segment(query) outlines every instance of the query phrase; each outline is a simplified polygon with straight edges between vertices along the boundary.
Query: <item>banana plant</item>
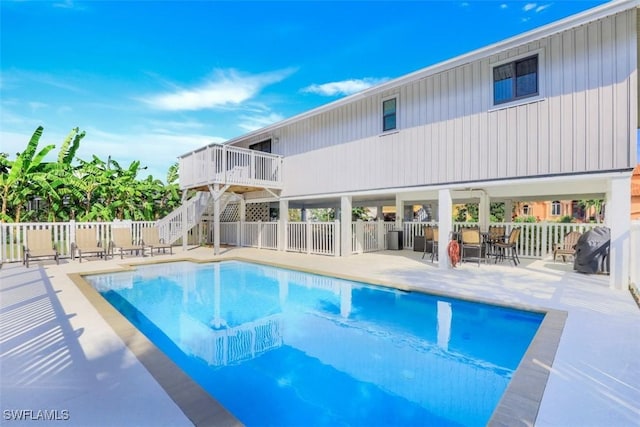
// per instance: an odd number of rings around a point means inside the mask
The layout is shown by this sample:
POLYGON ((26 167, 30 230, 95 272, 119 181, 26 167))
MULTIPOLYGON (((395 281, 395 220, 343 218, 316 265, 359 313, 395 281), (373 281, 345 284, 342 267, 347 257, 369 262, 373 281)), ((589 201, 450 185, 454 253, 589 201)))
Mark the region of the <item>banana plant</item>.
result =
POLYGON ((44 182, 43 171, 41 167, 43 164, 43 160, 48 153, 55 148, 55 144, 48 145, 39 151, 37 151, 39 142, 43 132, 43 127, 39 126, 34 132, 25 150, 18 154, 15 160, 11 161, 6 157, 2 158, 2 173, 0 173, 0 196, 2 199, 2 208, 0 220, 5 223, 10 218, 7 214, 7 208, 10 201, 15 210, 15 222, 19 222, 22 208, 27 201, 29 196, 33 194, 30 190, 32 181, 44 182))

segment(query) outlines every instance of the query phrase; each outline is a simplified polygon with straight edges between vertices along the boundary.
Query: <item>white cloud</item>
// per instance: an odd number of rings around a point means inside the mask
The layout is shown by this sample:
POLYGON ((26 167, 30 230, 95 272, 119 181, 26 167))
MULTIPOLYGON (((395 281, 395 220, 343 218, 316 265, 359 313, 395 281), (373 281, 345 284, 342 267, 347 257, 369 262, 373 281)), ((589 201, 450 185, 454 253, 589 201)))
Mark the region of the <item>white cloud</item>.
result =
POLYGON ((387 80, 386 78, 381 79, 375 78, 366 78, 362 79, 353 79, 322 84, 313 84, 302 89, 302 92, 313 93, 326 96, 345 95, 349 95, 366 89, 381 83, 387 80))
POLYGON ((62 0, 64 1, 60 2, 53 3, 53 6, 57 8, 73 8, 74 6, 73 0, 62 0))
POLYGON ((468 2, 463 2, 459 5, 462 7, 467 7, 471 4, 468 2))
POLYGON ((535 11, 533 12, 538 13, 546 9, 552 5, 550 4, 538 5, 538 3, 528 3, 523 6, 523 11, 526 12, 535 11))
POLYGON ((144 178, 148 175, 152 175, 156 178, 164 180, 169 166, 178 160, 178 156, 199 148, 214 142, 220 143, 228 140, 226 138, 211 136, 198 133, 171 133, 166 130, 156 131, 146 131, 142 129, 136 132, 123 134, 107 132, 94 128, 86 128, 87 135, 81 142, 77 155, 82 159, 89 160, 93 154, 104 160, 110 156, 124 167, 128 166, 133 160, 139 160, 142 166, 147 168, 139 177, 144 178), (132 141, 136 141, 134 145, 130 145, 132 141))
POLYGON ((2 83, 3 89, 19 89, 24 85, 33 86, 34 84, 40 84, 57 88, 76 93, 86 93, 86 90, 79 86, 71 84, 70 85, 68 76, 58 76, 43 72, 39 72, 19 70, 11 70, 7 72, 3 72, 2 79, 2 83))
POLYGON ((276 113, 271 113, 267 115, 257 116, 244 116, 240 117, 240 122, 238 126, 247 132, 251 132, 264 127, 283 120, 285 118, 281 115, 276 113))
POLYGON ((29 101, 28 104, 32 112, 40 109, 48 107, 48 105, 44 103, 35 101, 29 101))
POLYGON ((266 86, 283 80, 293 73, 294 69, 288 69, 252 75, 246 74, 231 69, 229 70, 216 70, 211 78, 199 85, 191 88, 179 88, 172 92, 148 96, 139 100, 156 109, 171 111, 196 110, 236 106, 254 97, 266 86))
POLYGON ((507 9, 508 7, 509 6, 505 3, 501 3, 503 4, 500 4, 500 8, 503 9, 507 9))

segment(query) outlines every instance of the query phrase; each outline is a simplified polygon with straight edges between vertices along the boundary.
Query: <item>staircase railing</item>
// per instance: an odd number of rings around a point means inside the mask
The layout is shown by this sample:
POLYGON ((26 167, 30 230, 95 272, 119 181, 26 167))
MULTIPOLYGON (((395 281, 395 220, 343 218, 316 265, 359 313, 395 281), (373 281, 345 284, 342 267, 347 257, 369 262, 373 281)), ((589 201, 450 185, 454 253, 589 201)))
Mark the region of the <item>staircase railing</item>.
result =
POLYGON ((195 196, 163 218, 157 222, 157 226, 159 231, 159 235, 165 242, 170 244, 174 243, 183 236, 183 228, 186 228, 185 232, 197 225, 205 211, 212 197, 210 193, 206 192, 198 192, 195 196))

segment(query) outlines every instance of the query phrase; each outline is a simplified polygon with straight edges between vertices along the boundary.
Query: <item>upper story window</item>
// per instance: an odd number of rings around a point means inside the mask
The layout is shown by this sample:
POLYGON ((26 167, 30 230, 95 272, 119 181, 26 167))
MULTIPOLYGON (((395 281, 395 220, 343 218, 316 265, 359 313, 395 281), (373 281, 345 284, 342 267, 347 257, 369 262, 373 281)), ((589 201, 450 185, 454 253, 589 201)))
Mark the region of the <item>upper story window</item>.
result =
POLYGON ((397 103, 397 98, 391 98, 383 101, 383 132, 384 132, 396 129, 397 103))
POLYGON ((271 139, 269 139, 264 141, 250 145, 248 149, 253 150, 264 152, 271 153, 271 139))
POLYGON ((497 105, 539 95, 539 66, 538 55, 534 55, 497 66, 493 68, 493 83, 494 105, 497 105))
POLYGON ((557 216, 561 215, 561 205, 560 201, 553 201, 551 205, 551 215, 553 216, 557 216))

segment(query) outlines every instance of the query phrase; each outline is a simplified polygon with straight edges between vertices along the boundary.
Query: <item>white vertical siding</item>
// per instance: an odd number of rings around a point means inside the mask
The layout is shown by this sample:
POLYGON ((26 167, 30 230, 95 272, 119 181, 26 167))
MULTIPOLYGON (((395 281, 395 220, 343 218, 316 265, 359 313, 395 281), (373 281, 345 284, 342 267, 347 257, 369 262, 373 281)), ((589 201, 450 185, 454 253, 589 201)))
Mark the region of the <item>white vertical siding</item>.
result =
POLYGON ((283 194, 289 196, 464 181, 623 169, 635 164, 635 128, 637 124, 637 57, 636 10, 633 9, 544 38, 513 49, 416 80, 394 89, 372 95, 279 128, 280 143, 279 154, 285 155, 285 177, 295 177, 295 181, 288 180, 283 194), (539 75, 542 98, 531 102, 499 108, 492 108, 492 65, 531 53, 540 53, 539 75), (398 98, 398 131, 381 135, 381 102, 390 95, 398 98))

